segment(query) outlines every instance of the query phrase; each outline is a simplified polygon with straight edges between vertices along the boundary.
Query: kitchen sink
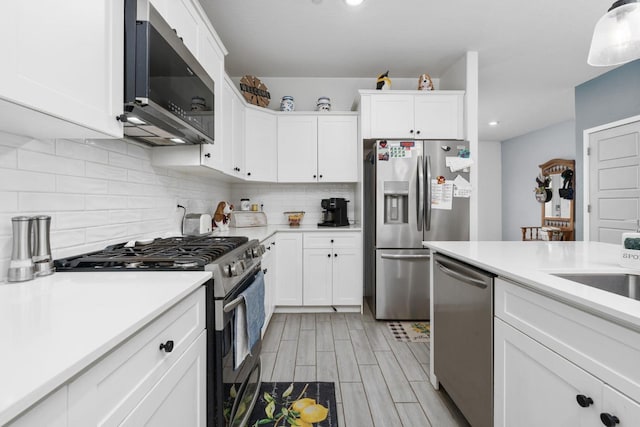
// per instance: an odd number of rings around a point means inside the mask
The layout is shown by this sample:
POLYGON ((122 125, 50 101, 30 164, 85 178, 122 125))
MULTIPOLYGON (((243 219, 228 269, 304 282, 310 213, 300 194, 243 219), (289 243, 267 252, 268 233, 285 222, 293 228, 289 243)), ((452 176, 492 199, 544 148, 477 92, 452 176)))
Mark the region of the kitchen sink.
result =
POLYGON ((630 274, 552 274, 555 276, 583 284, 595 288, 630 298, 640 300, 640 275, 630 274))

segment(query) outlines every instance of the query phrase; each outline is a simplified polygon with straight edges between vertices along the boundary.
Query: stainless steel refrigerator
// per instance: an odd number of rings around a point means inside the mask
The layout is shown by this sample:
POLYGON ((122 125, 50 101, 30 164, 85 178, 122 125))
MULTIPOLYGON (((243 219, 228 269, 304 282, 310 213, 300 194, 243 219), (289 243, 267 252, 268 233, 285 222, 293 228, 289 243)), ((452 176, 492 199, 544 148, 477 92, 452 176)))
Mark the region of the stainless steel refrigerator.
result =
POLYGON ((430 318, 429 249, 422 249, 422 242, 432 240, 469 240, 469 175, 466 168, 453 173, 446 165, 447 159, 459 168, 458 160, 469 156, 468 141, 400 140, 366 140, 364 146, 364 171, 365 293, 369 298, 376 319, 401 320, 426 320, 430 318))

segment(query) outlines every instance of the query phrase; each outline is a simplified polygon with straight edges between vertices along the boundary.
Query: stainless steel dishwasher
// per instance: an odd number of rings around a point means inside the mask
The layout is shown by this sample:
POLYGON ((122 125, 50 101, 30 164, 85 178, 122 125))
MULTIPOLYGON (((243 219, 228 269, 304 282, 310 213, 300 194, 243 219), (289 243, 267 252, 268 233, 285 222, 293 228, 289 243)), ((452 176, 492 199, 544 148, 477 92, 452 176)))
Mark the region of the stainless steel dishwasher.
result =
POLYGON ((432 318, 434 325, 433 349, 434 353, 434 372, 438 380, 473 427, 493 427, 493 282, 495 275, 439 254, 434 254, 434 312, 432 318))

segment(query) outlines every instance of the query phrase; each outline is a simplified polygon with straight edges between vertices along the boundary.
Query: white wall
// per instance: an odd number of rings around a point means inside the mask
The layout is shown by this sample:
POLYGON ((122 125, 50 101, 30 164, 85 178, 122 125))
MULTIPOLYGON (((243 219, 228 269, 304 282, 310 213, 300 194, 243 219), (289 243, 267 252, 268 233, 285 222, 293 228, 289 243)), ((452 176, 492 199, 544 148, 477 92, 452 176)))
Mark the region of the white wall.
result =
POLYGON ((348 218, 352 223, 355 219, 354 210, 354 204, 357 184, 281 184, 257 183, 232 184, 232 202, 238 209, 241 198, 249 198, 252 203, 262 204, 269 224, 288 224, 288 219, 282 212, 289 211, 305 211, 301 225, 314 225, 321 221, 322 210, 320 203, 322 198, 341 197, 351 201, 348 205, 348 218))
POLYGON ((501 153, 501 143, 498 141, 480 141, 478 152, 478 182, 476 189, 478 204, 478 240, 495 241, 502 240, 502 176, 501 153))
POLYGON ((213 212, 217 201, 230 198, 230 185, 206 178, 191 176, 165 169, 152 167, 150 163, 150 148, 135 143, 118 140, 38 140, 0 132, 0 280, 5 280, 11 252, 12 233, 11 216, 45 214, 52 216, 51 244, 53 257, 57 258, 99 249, 110 243, 118 243, 141 237, 152 237, 179 230, 182 210, 176 208, 177 203, 185 206, 189 212, 213 212))

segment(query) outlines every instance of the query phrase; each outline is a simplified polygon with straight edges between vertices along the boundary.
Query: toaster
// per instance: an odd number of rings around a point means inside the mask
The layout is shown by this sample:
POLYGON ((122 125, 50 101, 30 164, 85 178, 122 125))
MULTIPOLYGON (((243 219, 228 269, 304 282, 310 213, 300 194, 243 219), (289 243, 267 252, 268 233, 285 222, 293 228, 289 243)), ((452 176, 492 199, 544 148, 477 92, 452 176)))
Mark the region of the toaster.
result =
POLYGON ((185 216, 183 234, 186 235, 197 235, 211 233, 212 229, 212 219, 211 215, 203 213, 190 213, 185 216))

